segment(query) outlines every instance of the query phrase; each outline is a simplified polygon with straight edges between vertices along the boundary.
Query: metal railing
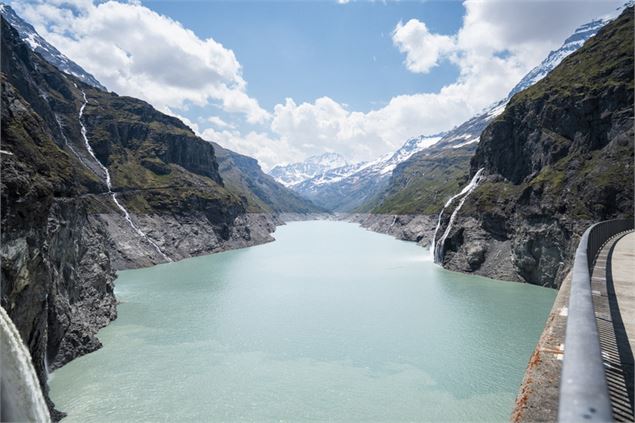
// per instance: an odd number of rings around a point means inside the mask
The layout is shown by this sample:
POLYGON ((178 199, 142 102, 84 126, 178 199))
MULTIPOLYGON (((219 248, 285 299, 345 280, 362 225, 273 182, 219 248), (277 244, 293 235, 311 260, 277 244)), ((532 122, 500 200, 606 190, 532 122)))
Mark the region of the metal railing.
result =
POLYGON ((598 253, 607 241, 615 235, 633 228, 633 219, 604 221, 591 226, 584 233, 576 251, 573 268, 566 329, 564 354, 561 378, 558 417, 559 422, 603 422, 612 420, 612 413, 595 315, 591 287, 591 271, 598 253))

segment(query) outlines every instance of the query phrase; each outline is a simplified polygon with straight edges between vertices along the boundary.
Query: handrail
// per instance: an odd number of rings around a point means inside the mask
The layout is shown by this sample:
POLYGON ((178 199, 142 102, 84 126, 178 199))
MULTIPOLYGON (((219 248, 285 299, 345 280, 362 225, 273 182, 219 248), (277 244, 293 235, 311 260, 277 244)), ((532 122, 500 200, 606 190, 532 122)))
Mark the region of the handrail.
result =
POLYGON ((584 233, 576 250, 573 268, 566 329, 564 354, 561 378, 558 417, 559 422, 604 422, 612 420, 612 413, 595 315, 592 298, 590 273, 597 255, 606 242, 615 235, 633 228, 633 219, 604 221, 591 226, 584 233))

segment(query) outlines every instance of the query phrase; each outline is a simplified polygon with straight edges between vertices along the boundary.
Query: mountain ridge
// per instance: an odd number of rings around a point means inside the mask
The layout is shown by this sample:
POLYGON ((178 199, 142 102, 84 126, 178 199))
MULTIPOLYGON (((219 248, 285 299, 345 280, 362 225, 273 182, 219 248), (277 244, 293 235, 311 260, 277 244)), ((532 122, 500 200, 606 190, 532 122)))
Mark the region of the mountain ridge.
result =
POLYGON ((506 97, 486 108, 480 113, 452 129, 436 144, 415 154, 396 168, 384 192, 377 194, 373 200, 363 205, 358 211, 377 213, 396 213, 401 214, 424 213, 432 214, 440 211, 446 199, 459 191, 461 186, 467 183, 468 179, 469 160, 476 150, 483 130, 503 112, 506 106, 516 94, 541 80, 563 60, 578 49, 612 19, 605 18, 593 20, 580 26, 563 43, 558 49, 551 51, 544 60, 525 75, 510 91, 506 97), (443 163, 452 165, 450 172, 442 172, 443 163))
POLYGON ((455 224, 448 230, 447 215, 440 219, 441 228, 448 231, 448 238, 439 246, 442 264, 447 268, 552 287, 558 286, 570 268, 574 251, 580 235, 590 224, 607 219, 633 217, 633 138, 634 108, 633 7, 628 7, 619 17, 608 24, 539 82, 514 95, 504 112, 485 129, 470 165, 470 177, 480 171, 486 175, 466 200, 455 224))
MULTIPOLYGON (((333 168, 311 174, 298 173, 287 185, 306 198, 327 209, 339 212, 367 212, 381 214, 437 213, 442 207, 446 199, 453 195, 468 178, 469 159, 476 150, 482 131, 501 113, 514 95, 543 78, 566 57, 576 50, 611 19, 603 18, 593 20, 580 26, 568 37, 558 49, 551 51, 543 61, 527 73, 510 91, 506 97, 494 103, 463 123, 443 133, 428 136, 422 135, 408 139, 402 147, 373 161, 333 168), (426 139, 432 140, 418 146, 417 142, 426 139), (450 166, 448 173, 441 170, 444 165, 450 166), (400 159, 396 158, 401 152, 408 152, 400 159)), ((279 166, 273 177, 283 178, 279 166)))

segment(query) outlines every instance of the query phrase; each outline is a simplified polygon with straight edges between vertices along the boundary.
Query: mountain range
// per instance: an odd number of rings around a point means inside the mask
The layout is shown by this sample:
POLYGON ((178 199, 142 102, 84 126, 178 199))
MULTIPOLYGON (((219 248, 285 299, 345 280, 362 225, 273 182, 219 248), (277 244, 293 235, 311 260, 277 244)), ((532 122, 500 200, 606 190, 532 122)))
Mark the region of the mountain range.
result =
POLYGON ((560 48, 552 52, 537 66, 521 79, 505 98, 493 104, 469 120, 446 132, 428 136, 420 136, 407 140, 401 148, 372 162, 326 169, 321 173, 294 173, 293 177, 285 172, 305 167, 304 162, 282 167, 274 167, 270 174, 280 182, 292 181, 286 185, 317 204, 329 210, 342 212, 411 213, 439 211, 446 198, 458 190, 460 185, 465 182, 469 159, 474 152, 482 132, 490 122, 503 112, 506 105, 515 94, 527 88, 543 78, 566 57, 579 48, 611 19, 596 19, 577 28, 571 36, 566 39, 560 48))
MULTIPOLYGON (((600 220, 633 216, 633 104, 634 100, 633 7, 611 21, 596 20, 581 27, 513 88, 508 96, 449 132, 409 139, 399 150, 369 162, 352 163, 332 152, 302 162, 274 167, 267 176, 256 160, 202 139, 176 117, 164 114, 142 100, 111 93, 92 76, 44 40, 7 5, 0 6, 2 108, 0 161, 1 206, 0 265, 2 276, 0 300, 28 346, 42 388, 46 394, 48 371, 101 347, 95 333, 117 316, 113 282, 116 271, 271 241, 280 213, 311 213, 329 211, 363 211, 381 223, 382 231, 432 246, 435 259, 447 269, 556 288, 570 268, 573 251, 583 229, 600 220)), ((47 398, 53 418, 63 417, 47 398)))

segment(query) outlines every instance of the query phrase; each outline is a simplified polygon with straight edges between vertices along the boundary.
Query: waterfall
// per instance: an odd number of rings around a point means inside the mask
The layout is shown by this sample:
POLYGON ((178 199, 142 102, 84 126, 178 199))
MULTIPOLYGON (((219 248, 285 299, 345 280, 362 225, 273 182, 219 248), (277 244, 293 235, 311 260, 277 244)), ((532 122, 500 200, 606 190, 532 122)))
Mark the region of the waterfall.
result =
POLYGON ((134 232, 147 241, 165 261, 172 262, 172 261, 153 240, 148 237, 132 220, 128 211, 117 199, 117 194, 112 191, 112 186, 110 174, 108 170, 96 156, 89 142, 87 135, 87 131, 82 121, 83 113, 88 101, 84 91, 82 91, 84 102, 81 107, 79 113, 79 121, 81 129, 81 133, 85 143, 86 148, 91 156, 99 166, 105 174, 106 184, 108 189, 108 193, 110 194, 113 201, 123 214, 125 219, 134 232))
POLYGON ((389 227, 390 228, 392 228, 395 224, 397 219, 397 215, 394 215, 392 222, 389 227))
POLYGON ((457 198, 463 195, 466 191, 468 187, 466 185, 460 193, 453 196, 446 202, 444 206, 440 212, 438 216, 438 221, 435 230, 430 248, 430 252, 436 262, 435 252, 436 240, 436 236, 440 227, 443 214, 447 207, 457 198))
POLYGON ((116 193, 111 192, 112 198, 117 207, 123 212, 125 220, 126 220, 131 228, 141 237, 147 240, 162 257, 168 262, 172 262, 172 259, 169 258, 154 241, 147 236, 143 231, 134 224, 130 216, 128 211, 118 201, 116 193))
POLYGON ((445 204, 438 217, 438 222, 434 234, 430 249, 430 253, 432 254, 434 262, 437 263, 442 260, 441 251, 437 251, 438 245, 441 245, 441 250, 459 211, 470 194, 477 186, 484 168, 480 168, 476 173, 468 185, 465 186, 460 192, 449 199, 445 204), (442 216, 446 208, 450 206, 453 201, 460 197, 462 197, 458 205, 454 210, 450 218, 450 220, 446 229, 438 244, 436 242, 436 238, 438 231, 440 228, 442 216))
POLYGON ((2 372, 0 376, 0 404, 1 408, 0 421, 23 421, 50 422, 50 415, 42 393, 40 384, 32 364, 30 353, 24 344, 17 329, 4 309, 0 306, 0 368, 2 372))
POLYGON ((95 161, 105 174, 106 183, 109 194, 111 191, 111 179, 110 174, 108 170, 101 162, 96 156, 91 146, 87 137, 87 131, 82 121, 83 112, 88 102, 85 94, 83 90, 82 91, 84 102, 80 109, 79 114, 79 121, 81 129, 81 133, 85 143, 86 148, 89 153, 95 161))

